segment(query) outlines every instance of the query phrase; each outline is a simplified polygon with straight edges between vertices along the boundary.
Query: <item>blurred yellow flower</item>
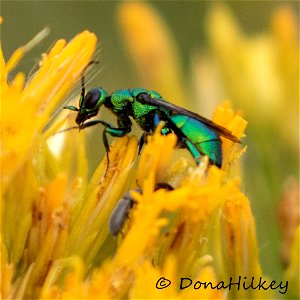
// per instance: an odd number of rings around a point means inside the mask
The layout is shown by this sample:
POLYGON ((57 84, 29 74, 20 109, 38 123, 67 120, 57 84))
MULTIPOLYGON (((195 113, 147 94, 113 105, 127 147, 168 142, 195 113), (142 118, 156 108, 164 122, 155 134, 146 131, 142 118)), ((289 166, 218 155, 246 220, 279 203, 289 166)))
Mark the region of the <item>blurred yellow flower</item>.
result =
POLYGON ((176 51, 175 44, 164 21, 159 15, 151 6, 144 3, 130 2, 124 2, 119 6, 118 15, 118 20, 123 33, 124 38, 129 51, 132 55, 144 84, 145 88, 152 90, 159 90, 162 95, 167 95, 169 99, 173 99, 173 103, 179 105, 183 105, 186 96, 184 92, 185 90, 182 79, 180 67, 178 64, 178 55, 176 51))
MULTIPOLYGON (((287 245, 292 242, 299 219, 295 222, 295 218, 290 216, 290 211, 298 211, 299 204, 295 205, 297 209, 288 210, 286 205, 282 204, 281 209, 289 211, 286 223, 295 223, 287 230, 283 231, 282 242, 279 230, 282 224, 278 224, 276 216, 277 204, 280 200, 283 192, 285 197, 285 182, 294 177, 299 181, 299 70, 297 62, 299 62, 299 42, 298 35, 299 21, 292 5, 288 3, 279 6, 271 13, 268 26, 259 31, 253 32, 249 26, 245 31, 232 10, 222 2, 210 8, 206 21, 206 34, 209 47, 201 51, 193 60, 194 84, 197 93, 195 97, 201 104, 201 111, 209 110, 221 99, 229 96, 233 103, 243 110, 243 114, 249 122, 246 141, 249 150, 244 160, 242 177, 248 194, 251 198, 258 229, 257 233, 260 241, 264 246, 261 251, 261 259, 264 270, 273 276, 282 276, 288 258, 291 254, 287 245), (280 262, 280 247, 285 248, 286 257, 280 262)), ((251 3, 258 11, 264 5, 251 3)))

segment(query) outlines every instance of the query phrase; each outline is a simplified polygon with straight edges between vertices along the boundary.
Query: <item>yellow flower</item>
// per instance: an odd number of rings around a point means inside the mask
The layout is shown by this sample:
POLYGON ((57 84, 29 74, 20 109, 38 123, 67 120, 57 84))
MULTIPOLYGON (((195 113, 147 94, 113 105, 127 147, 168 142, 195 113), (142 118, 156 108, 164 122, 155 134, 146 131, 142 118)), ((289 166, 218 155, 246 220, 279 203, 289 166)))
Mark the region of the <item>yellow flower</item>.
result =
POLYGON ((18 49, 12 56, 11 60, 5 63, 1 51, 1 87, 2 111, 5 112, 2 116, 1 130, 2 148, 1 162, 3 169, 2 178, 2 182, 5 186, 23 164, 37 139, 39 134, 48 122, 51 114, 61 99, 65 96, 72 86, 78 79, 83 68, 89 60, 95 47, 96 39, 90 32, 84 32, 68 44, 63 40, 59 40, 47 55, 44 55, 40 65, 40 69, 26 85, 24 74, 20 73, 9 83, 7 83, 7 75, 10 70, 13 69, 19 60, 26 53, 26 46, 18 49), (90 43, 88 47, 84 46, 90 43))
MULTIPOLYGON (((7 82, 7 73, 17 62, 5 64, 2 57, 1 100, 5 106, 2 122, 4 151, 0 154, 4 171, 1 212, 3 223, 1 246, 2 280, 2 298, 77 299, 125 299, 158 298, 215 299, 273 297, 272 291, 259 291, 228 286, 231 279, 235 282, 241 277, 248 284, 252 276, 257 280, 265 276, 259 262, 255 223, 248 199, 240 189, 240 157, 245 151, 245 147, 222 138, 224 164, 222 170, 210 164, 205 156, 199 166, 184 156, 186 150, 176 149, 177 138, 175 134, 162 136, 158 127, 155 133, 150 135, 138 161, 137 149, 138 143, 136 136, 127 136, 115 140, 109 148, 109 165, 106 156, 89 177, 86 155, 85 131, 59 131, 74 126, 74 112, 69 113, 63 112, 48 125, 51 114, 80 76, 81 72, 91 59, 96 43, 95 35, 86 31, 77 36, 70 42, 58 41, 49 54, 43 56, 41 67, 25 87, 25 75, 19 75, 11 82, 7 82), (116 240, 109 232, 108 219, 117 202, 129 189, 134 202, 124 225, 116 240), (171 190, 155 188, 157 183, 168 183, 175 189, 171 190), (9 102, 14 98, 14 106, 9 102)), ((136 37, 148 26, 155 29, 146 34, 145 46, 156 35, 163 36, 166 32, 155 14, 145 3, 122 3, 119 13, 125 29, 130 25, 129 31, 135 29, 136 37), (132 14, 128 21, 123 15, 132 14)), ((166 74, 160 74, 164 79, 164 90, 181 90, 173 49, 167 41, 161 54, 158 49, 151 49, 159 55, 170 56, 170 60, 157 60, 157 70, 166 69, 166 74), (169 71, 173 76, 168 84, 169 71)), ((243 137, 247 122, 226 103, 217 107, 213 120, 228 129, 239 138, 243 137)), ((141 47, 139 59, 143 65, 147 47, 141 47)))
MULTIPOLYGON (((210 45, 209 51, 196 57, 194 67, 199 94, 208 102, 212 99, 219 99, 218 95, 230 95, 231 100, 242 109, 250 124, 247 130, 249 152, 246 156, 243 171, 247 193, 251 198, 255 212, 259 238, 265 246, 261 252, 262 265, 266 273, 280 277, 288 257, 282 262, 279 255, 280 243, 278 227, 276 220, 277 204, 280 200, 284 185, 288 178, 292 177, 299 178, 299 131, 299 74, 298 65, 294 63, 299 60, 299 48, 297 15, 289 4, 278 6, 270 16, 269 25, 263 30, 245 33, 233 13, 225 4, 212 6, 206 20, 208 41, 210 45)), ((284 231, 283 243, 285 248, 287 240, 291 241, 295 233, 290 231, 284 231)), ((260 10, 260 3, 256 8, 260 10)), ((289 250, 286 255, 291 256, 289 250)))
POLYGON ((37 295, 38 291, 37 286, 45 276, 50 263, 54 257, 61 256, 63 252, 70 215, 68 210, 71 204, 66 201, 65 197, 68 187, 66 169, 63 170, 48 149, 43 131, 59 102, 63 99, 78 80, 82 71, 91 58, 96 45, 96 38, 94 34, 87 31, 81 33, 68 43, 64 40, 58 40, 49 53, 43 55, 39 69, 25 85, 25 75, 19 72, 9 83, 8 74, 17 64, 27 51, 42 39, 46 31, 42 32, 26 45, 16 50, 6 64, 1 51, 0 55, 1 69, 1 163, 2 170, 1 188, 2 244, 2 262, 8 272, 4 276, 6 285, 2 292, 3 298, 30 296, 37 295))
MULTIPOLYGON (((217 284, 217 277, 212 267, 208 268, 213 258, 209 258, 209 254, 204 250, 211 241, 207 241, 206 237, 209 226, 218 213, 219 209, 237 193, 237 198, 241 193, 238 189, 238 182, 234 180, 229 182, 224 181, 225 173, 216 167, 210 167, 206 176, 207 164, 189 171, 182 186, 172 191, 159 190, 154 192, 154 186, 159 173, 164 171, 168 164, 173 164, 171 157, 174 151, 176 139, 173 134, 163 137, 158 132, 151 136, 142 153, 135 181, 142 185, 143 194, 132 193, 138 204, 132 212, 127 228, 127 232, 123 232, 119 245, 113 258, 109 258, 97 269, 92 272, 92 277, 82 282, 88 265, 94 262, 88 258, 98 255, 93 250, 99 242, 95 240, 90 244, 89 224, 90 218, 80 222, 81 228, 85 233, 79 244, 69 248, 88 247, 85 251, 77 253, 84 261, 85 268, 76 262, 77 258, 73 256, 68 259, 62 259, 52 266, 46 280, 47 284, 43 288, 42 297, 53 297, 60 289, 53 283, 60 284, 57 282, 65 269, 74 270, 67 275, 65 287, 58 295, 63 299, 68 299, 77 297, 90 298, 112 299, 124 297, 135 298, 189 298, 197 297, 203 293, 192 288, 183 292, 179 292, 180 277, 188 277, 194 280, 205 280, 217 284), (172 281, 170 288, 162 290, 155 288, 160 276, 172 281), (161 153, 160 149, 166 150, 161 153)), ((225 297, 226 291, 206 290, 203 294, 212 299, 225 297)), ((102 191, 102 183, 95 188, 100 198, 99 202, 103 208, 109 204, 102 191)), ((93 230, 94 236, 98 230, 98 238, 105 244, 103 238, 107 235, 101 227, 106 225, 99 222, 99 227, 93 230)), ((107 181, 111 180, 111 176, 120 176, 118 168, 114 168, 107 177, 107 181)), ((97 211, 98 220, 107 217, 107 211, 97 211)), ((249 256, 257 251, 257 247, 249 242, 249 256)), ((94 211, 88 212, 86 207, 82 206, 80 215, 88 213, 90 217, 94 215, 94 211)), ((112 150, 122 151, 120 145, 115 145, 112 150)), ((109 190, 114 194, 118 188, 113 186, 109 190)), ((253 264, 258 264, 258 260, 254 257, 253 264)), ((248 229, 254 230, 253 222, 248 229)))

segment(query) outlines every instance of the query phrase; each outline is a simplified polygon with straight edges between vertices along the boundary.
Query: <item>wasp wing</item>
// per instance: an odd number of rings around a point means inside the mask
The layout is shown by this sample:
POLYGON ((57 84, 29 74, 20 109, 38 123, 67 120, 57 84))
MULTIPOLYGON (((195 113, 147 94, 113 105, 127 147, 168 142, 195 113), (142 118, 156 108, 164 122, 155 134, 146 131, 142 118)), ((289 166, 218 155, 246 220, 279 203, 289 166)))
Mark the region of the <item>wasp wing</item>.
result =
POLYGON ((235 136, 227 129, 221 126, 206 118, 188 110, 170 103, 162 99, 157 98, 153 98, 146 93, 141 93, 139 96, 138 100, 142 103, 165 108, 173 112, 185 115, 187 115, 198 120, 202 122, 217 132, 224 137, 236 143, 241 143, 239 139, 235 136))

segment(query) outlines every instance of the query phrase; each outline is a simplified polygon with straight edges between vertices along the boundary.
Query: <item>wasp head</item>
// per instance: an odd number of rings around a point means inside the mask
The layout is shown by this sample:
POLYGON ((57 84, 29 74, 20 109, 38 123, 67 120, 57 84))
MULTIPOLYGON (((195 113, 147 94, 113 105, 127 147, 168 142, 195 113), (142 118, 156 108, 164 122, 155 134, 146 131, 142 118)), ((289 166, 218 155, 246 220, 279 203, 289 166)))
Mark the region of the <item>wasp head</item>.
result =
POLYGON ((63 108, 71 110, 79 112, 78 113, 76 118, 76 122, 80 128, 82 127, 85 121, 97 115, 100 108, 105 102, 105 101, 107 97, 107 92, 102 88, 93 88, 88 91, 85 95, 81 95, 79 102, 79 108, 78 108, 74 106, 67 106, 63 108))

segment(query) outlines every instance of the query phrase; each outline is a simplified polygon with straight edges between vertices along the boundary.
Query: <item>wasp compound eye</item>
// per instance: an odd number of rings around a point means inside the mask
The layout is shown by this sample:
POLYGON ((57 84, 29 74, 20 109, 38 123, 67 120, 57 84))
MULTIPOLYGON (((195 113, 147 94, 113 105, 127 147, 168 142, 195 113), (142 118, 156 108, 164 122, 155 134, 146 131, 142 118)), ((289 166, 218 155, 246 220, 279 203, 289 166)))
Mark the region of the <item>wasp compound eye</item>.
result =
POLYGON ((98 89, 91 89, 85 96, 84 100, 83 105, 86 109, 94 109, 97 104, 101 96, 101 91, 98 89))

